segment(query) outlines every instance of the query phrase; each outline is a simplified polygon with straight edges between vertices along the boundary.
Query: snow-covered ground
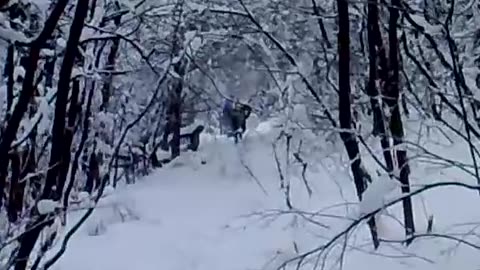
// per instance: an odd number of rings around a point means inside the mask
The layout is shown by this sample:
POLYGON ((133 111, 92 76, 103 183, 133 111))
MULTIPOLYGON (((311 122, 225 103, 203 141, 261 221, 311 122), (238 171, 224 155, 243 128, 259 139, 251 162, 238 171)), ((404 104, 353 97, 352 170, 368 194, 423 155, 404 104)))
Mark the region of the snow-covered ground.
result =
MULTIPOLYGON (((205 137, 199 153, 186 154, 171 164, 130 186, 119 188, 105 199, 101 205, 73 238, 65 254, 53 269, 62 270, 158 270, 230 270, 275 269, 284 261, 323 245, 353 222, 360 212, 398 194, 398 190, 390 191, 388 185, 377 185, 368 197, 371 205, 363 205, 359 211, 353 183, 348 175, 347 165, 338 163, 339 158, 323 156, 307 172, 306 178, 313 191, 311 198, 300 175, 299 165, 292 162, 291 177, 285 171, 284 155, 279 155, 283 174, 291 184, 291 202, 294 210, 288 212, 284 190, 280 189, 280 179, 271 144, 273 135, 259 127, 259 133, 249 135, 238 148, 224 138, 205 137), (388 192, 383 198, 373 198, 379 191, 388 192), (200 160, 207 160, 203 166, 200 160)), ((401 270, 479 269, 478 250, 450 239, 436 238, 418 238, 408 248, 397 243, 383 242, 379 250, 373 251, 366 224, 362 224, 347 235, 348 241, 343 236, 331 247, 306 259, 307 269, 312 269, 315 263, 326 269, 378 269, 401 270)), ((477 206, 480 201, 478 193, 457 188, 446 187, 428 192, 414 198, 417 233, 425 233, 428 215, 434 215, 433 233, 450 235, 473 243, 478 242, 475 232, 480 216, 477 206)), ((415 185, 437 181, 473 179, 463 177, 455 169, 427 170, 428 166, 416 161, 412 166, 412 179, 415 185)), ((398 223, 403 219, 400 205, 388 209, 377 218, 380 236, 385 239, 396 240, 403 238, 403 229, 398 223)), ((448 154, 451 158, 468 160, 468 149, 459 144, 447 145, 421 143, 428 149, 448 154)), ((70 214, 68 221, 71 225, 83 213, 78 212, 70 214)), ((370 169, 373 165, 371 160, 365 159, 366 167, 370 169)), ((377 181, 390 181, 381 177, 377 181)))

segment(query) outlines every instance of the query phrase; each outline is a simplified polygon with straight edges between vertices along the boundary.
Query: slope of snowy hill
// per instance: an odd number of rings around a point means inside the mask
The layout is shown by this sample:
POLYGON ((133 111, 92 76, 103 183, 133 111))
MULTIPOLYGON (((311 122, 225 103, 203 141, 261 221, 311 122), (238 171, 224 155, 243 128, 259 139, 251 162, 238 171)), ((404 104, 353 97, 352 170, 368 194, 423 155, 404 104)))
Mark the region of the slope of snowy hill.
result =
MULTIPOLYGON (((292 162, 290 176, 281 169, 286 187, 290 182, 290 201, 293 209, 287 208, 285 190, 280 188, 281 179, 272 147, 276 132, 261 124, 256 131, 248 134, 242 144, 236 146, 224 137, 205 136, 199 153, 189 153, 131 186, 120 187, 104 199, 91 217, 73 238, 65 254, 53 268, 59 270, 129 270, 133 269, 152 270, 226 270, 277 269, 283 262, 293 259, 291 269, 296 269, 298 261, 293 260, 303 254, 311 255, 300 261, 309 269, 316 266, 326 269, 375 269, 404 270, 478 269, 477 246, 467 244, 475 241, 476 222, 480 221, 480 213, 475 207, 480 199, 476 192, 450 187, 431 190, 414 198, 417 233, 426 234, 428 216, 434 215, 433 233, 438 236, 419 237, 408 248, 398 243, 403 236, 401 204, 382 211, 376 218, 380 236, 383 240, 380 249, 374 252, 365 223, 361 223, 329 245, 330 240, 343 231, 359 217, 362 212, 368 212, 400 194, 395 184, 381 184, 389 179, 381 176, 375 179, 371 189, 367 191, 366 202, 359 206, 346 165, 324 155, 306 171, 306 180, 312 192, 310 197, 304 180, 300 176, 299 164, 292 162), (203 166, 200 160, 207 160, 203 166)), ((446 179, 457 181, 458 172, 454 170, 430 170, 419 161, 412 164, 412 178, 416 188, 422 184, 446 179)), ((436 144, 428 148, 450 154, 456 159, 465 158, 465 149, 460 145, 449 146, 436 144)), ((69 215, 69 225, 78 219, 81 213, 76 212, 69 215)), ((280 154, 276 158, 284 165, 284 155, 280 154)), ((367 167, 372 161, 366 160, 367 167)))

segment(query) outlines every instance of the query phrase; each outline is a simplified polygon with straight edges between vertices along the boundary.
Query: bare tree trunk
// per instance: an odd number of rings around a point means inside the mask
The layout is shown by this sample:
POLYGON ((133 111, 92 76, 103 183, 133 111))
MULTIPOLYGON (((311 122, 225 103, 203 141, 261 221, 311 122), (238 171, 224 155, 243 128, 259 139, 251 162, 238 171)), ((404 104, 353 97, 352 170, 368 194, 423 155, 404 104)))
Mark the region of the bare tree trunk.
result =
POLYGON ((376 82, 378 77, 377 52, 377 41, 381 39, 378 24, 378 4, 377 0, 371 0, 368 4, 368 32, 369 54, 369 78, 367 92, 369 96, 373 114, 373 135, 380 135, 380 141, 387 169, 389 174, 392 174, 393 170, 393 164, 389 140, 387 136, 383 112, 382 111, 380 94, 377 88, 376 82))
MULTIPOLYGON (((30 46, 30 51, 28 65, 18 101, 8 122, 7 127, 2 137, 0 144, 0 193, 3 193, 8 172, 9 158, 8 154, 12 143, 16 137, 17 132, 21 121, 28 107, 28 105, 35 89, 34 84, 35 73, 37 69, 40 52, 41 48, 53 32, 69 0, 59 0, 48 18, 42 31, 36 40, 34 40, 30 46)), ((0 208, 2 205, 3 196, 0 196, 0 208)))
MULTIPOLYGON (((82 132, 79 144, 76 150, 72 164, 69 182, 65 191, 64 199, 63 204, 65 208, 68 206, 69 195, 73 187, 79 165, 79 162, 86 142, 88 138, 90 128, 89 127, 89 123, 90 123, 89 119, 91 114, 91 109, 94 91, 96 86, 95 81, 92 81, 89 87, 86 107, 83 116, 82 132)), ((98 67, 98 61, 95 66, 98 67)), ((78 113, 80 113, 81 107, 78 113)), ((93 190, 93 183, 92 185, 91 185, 93 190)))
POLYGON ((317 16, 317 22, 319 26, 323 39, 323 40, 328 48, 332 48, 332 46, 329 40, 328 35, 326 30, 321 16, 320 11, 321 8, 316 4, 316 0, 311 0, 313 8, 314 15, 317 16))
MULTIPOLYGON (((64 207, 68 207, 68 197, 73 187, 80 160, 82 155, 83 150, 88 139, 90 128, 90 119, 94 93, 96 90, 96 82, 92 79, 89 85, 86 108, 83 117, 82 132, 79 145, 76 150, 72 164, 70 176, 70 180, 65 191, 64 200, 64 207)), ((86 167, 87 175, 87 180, 84 187, 86 191, 90 193, 93 191, 95 183, 94 178, 91 178, 93 182, 89 183, 90 171, 90 165, 86 167)), ((94 47, 98 47, 97 53, 94 64, 97 69, 99 67, 102 53, 105 47, 104 45, 99 46, 95 43, 94 47)), ((90 159, 87 156, 86 160, 90 159)), ((98 162, 97 165, 98 168, 98 162)))
MULTIPOLYGON (((79 54, 77 48, 80 36, 84 25, 84 21, 88 10, 88 1, 82 1, 78 0, 75 15, 72 23, 65 53, 60 71, 55 108, 55 116, 52 131, 52 142, 49 169, 47 175, 45 187, 43 193, 43 198, 48 198, 56 200, 60 199, 63 191, 65 180, 60 173, 63 166, 70 166, 64 158, 63 150, 70 147, 65 140, 66 127, 65 124, 68 99, 70 88, 70 79, 76 56, 79 54), (55 186, 55 192, 53 189, 55 186)), ((72 99, 74 107, 77 101, 72 99)), ((75 97, 78 98, 78 91, 75 97)))
POLYGON ((7 115, 9 114, 13 105, 13 101, 14 95, 13 91, 14 89, 14 80, 15 82, 14 73, 14 54, 15 48, 14 44, 10 44, 8 47, 7 56, 5 67, 5 74, 7 77, 7 94, 6 92, 7 100, 7 115))
POLYGON ((24 201, 25 187, 28 182, 34 194, 36 189, 41 178, 37 175, 34 174, 37 168, 36 153, 37 152, 36 147, 35 141, 36 137, 36 134, 30 138, 30 144, 27 151, 23 151, 23 156, 21 157, 22 163, 22 168, 20 176, 20 179, 25 179, 29 174, 33 175, 29 177, 28 181, 24 181, 22 184, 21 195, 18 195, 19 201, 18 208, 19 206, 19 212, 23 210, 24 201))
POLYGON ((85 187, 85 191, 89 193, 93 193, 94 189, 99 187, 98 182, 100 177, 99 174, 99 165, 95 151, 96 150, 93 150, 89 158, 89 162, 87 175, 87 179, 85 187))
MULTIPOLYGON (((120 42, 120 37, 114 37, 111 42, 112 42, 109 53, 107 57, 107 61, 106 63, 105 70, 110 71, 114 71, 116 61, 115 60, 117 56, 120 42)), ((113 78, 112 74, 107 74, 102 88, 102 103, 100 107, 101 110, 105 110, 108 105, 109 100, 112 95, 111 91, 113 78)), ((112 18, 113 21, 117 29, 121 23, 122 13, 118 13, 118 15, 112 18)), ((120 9, 119 3, 115 1, 115 5, 116 11, 120 9)))
POLYGON ((88 18, 89 22, 90 21, 94 18, 96 5, 97 5, 97 0, 92 0, 90 7, 90 12, 88 18))
MULTIPOLYGON (((45 61, 44 69, 45 81, 45 87, 46 89, 54 87, 53 86, 53 80, 55 68, 55 65, 57 58, 55 51, 53 56, 47 55, 45 61)), ((48 41, 48 45, 49 49, 54 50, 55 50, 56 41, 55 37, 48 41)))
POLYGON ((0 8, 2 8, 6 7, 9 2, 9 0, 0 0, 0 8))
MULTIPOLYGON (((350 86, 350 48, 349 25, 349 19, 348 4, 347 0, 337 0, 339 29, 338 36, 339 71, 339 118, 341 130, 340 136, 344 144, 351 163, 351 169, 359 199, 362 200, 362 195, 366 188, 367 182, 365 178, 367 173, 364 169, 362 165, 358 144, 352 129, 352 118, 350 98, 351 91, 350 86)), ((374 218, 372 217, 368 222, 375 249, 379 246, 379 242, 374 218)))
MULTIPOLYGON (((399 15, 400 0, 392 0, 391 5, 389 8, 390 13, 389 30, 389 45, 390 75, 387 87, 387 96, 386 100, 391 112, 390 126, 390 130, 393 138, 398 167, 400 172, 399 178, 402 185, 402 193, 410 193, 409 174, 410 173, 407 159, 407 152, 404 145, 402 145, 404 140, 404 132, 400 109, 400 104, 399 99, 400 95, 399 78, 399 70, 397 26, 399 15)), ((406 197, 403 201, 403 207, 405 226, 405 230, 407 238, 407 246, 411 241, 411 237, 415 231, 412 204, 410 197, 406 197)))
POLYGON ((20 187, 20 177, 21 163, 20 154, 16 151, 10 155, 11 163, 11 172, 10 187, 8 207, 7 211, 10 222, 16 222, 19 214, 17 204, 18 200, 18 196, 20 187))
MULTIPOLYGON (((174 71, 178 76, 178 78, 173 78, 173 85, 170 94, 171 95, 170 102, 170 115, 169 119, 170 123, 169 128, 173 136, 170 147, 171 147, 171 159, 173 159, 180 155, 180 134, 182 122, 182 102, 183 80, 186 71, 185 68, 184 59, 183 58, 174 63, 173 66, 174 71)), ((181 24, 183 11, 183 0, 177 3, 174 12, 174 16, 177 17, 177 24, 175 28, 175 32, 173 34, 173 47, 172 51, 175 58, 180 58, 183 48, 183 32, 181 28, 181 24)))
MULTIPOLYGON (((60 179, 60 171, 63 165, 69 167, 69 163, 65 163, 63 149, 71 147, 65 144, 65 122, 70 80, 75 58, 78 52, 77 48, 88 9, 88 1, 84 0, 78 0, 72 24, 70 28, 65 54, 60 72, 60 76, 57 91, 57 96, 55 106, 55 116, 52 131, 52 145, 49 165, 50 169, 47 174, 45 186, 41 197, 45 199, 51 199, 60 200, 62 193, 65 179, 60 179), (52 190, 55 185, 57 190, 52 190)), ((28 223, 26 228, 26 232, 20 240, 20 246, 15 265, 15 270, 25 270, 31 253, 38 239, 40 233, 49 222, 47 215, 42 215, 28 223)), ((64 2, 60 1, 57 5, 64 2)), ((56 5, 54 12, 57 8, 56 5)))
POLYGON ((180 155, 180 136, 182 121, 182 113, 181 115, 182 107, 182 101, 181 96, 183 88, 183 78, 185 70, 180 60, 179 63, 174 65, 174 71, 182 77, 180 78, 174 78, 174 88, 172 92, 171 107, 171 118, 170 116, 171 126, 170 124, 172 135, 173 135, 171 145, 171 156, 172 160, 180 155))
MULTIPOLYGON (((64 142, 65 146, 63 149, 63 164, 60 168, 59 176, 61 185, 60 196, 62 195, 63 188, 66 180, 71 159, 71 146, 76 129, 77 117, 80 112, 81 108, 80 104, 78 104, 78 100, 80 89, 80 83, 79 79, 74 79, 72 87, 72 92, 70 98, 70 104, 68 112, 68 120, 67 125, 64 132, 64 142)), ((68 193, 66 196, 68 197, 68 193)))

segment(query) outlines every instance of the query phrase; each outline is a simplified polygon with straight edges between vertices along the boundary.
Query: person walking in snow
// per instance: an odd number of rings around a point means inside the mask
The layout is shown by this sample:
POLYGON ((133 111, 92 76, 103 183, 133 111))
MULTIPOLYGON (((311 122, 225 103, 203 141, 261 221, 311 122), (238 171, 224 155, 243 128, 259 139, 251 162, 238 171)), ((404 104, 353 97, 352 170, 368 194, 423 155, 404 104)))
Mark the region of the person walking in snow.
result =
POLYGON ((243 104, 239 102, 236 102, 235 106, 232 113, 232 126, 233 132, 240 132, 241 134, 245 133, 246 129, 246 121, 250 115, 252 110, 252 109, 249 105, 243 104))
POLYGON ((235 104, 230 112, 230 131, 227 136, 230 137, 234 137, 235 143, 238 143, 239 140, 242 139, 244 132, 245 134, 246 128, 246 121, 249 116, 250 116, 252 108, 249 106, 236 101, 235 104))
POLYGON ((233 97, 232 99, 226 98, 224 102, 222 113, 222 120, 221 118, 222 126, 222 133, 227 134, 228 134, 233 127, 232 118, 234 102, 233 104, 233 97))

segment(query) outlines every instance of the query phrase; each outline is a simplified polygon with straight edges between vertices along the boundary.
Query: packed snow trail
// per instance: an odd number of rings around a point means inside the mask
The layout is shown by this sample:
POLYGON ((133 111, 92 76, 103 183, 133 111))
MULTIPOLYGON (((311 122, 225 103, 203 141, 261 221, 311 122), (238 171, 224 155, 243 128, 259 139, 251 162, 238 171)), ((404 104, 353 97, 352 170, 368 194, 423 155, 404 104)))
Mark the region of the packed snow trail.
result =
MULTIPOLYGON (((267 257, 263 252, 272 246, 284 246, 280 238, 275 242, 271 242, 279 232, 268 228, 244 231, 243 224, 226 226, 234 220, 235 213, 247 213, 252 209, 260 208, 264 206, 256 189, 251 183, 241 184, 212 182, 200 177, 194 180, 192 175, 166 175, 159 172, 140 183, 122 192, 118 199, 137 215, 122 223, 118 220, 116 224, 106 224, 107 228, 99 236, 80 237, 69 247, 67 256, 59 265, 59 269, 79 270, 136 269, 148 270, 152 269, 227 269, 244 269, 254 267, 255 263, 267 257), (61 265, 69 265, 62 269, 61 265), (245 194, 252 195, 247 198, 245 194)), ((92 234, 96 226, 97 215, 90 220, 81 234, 92 234)))
MULTIPOLYGON (((265 141, 259 136, 253 140, 246 135, 246 140, 237 146, 225 138, 215 138, 205 143, 198 153, 185 154, 167 166, 156 171, 133 185, 119 188, 106 197, 72 240, 65 254, 53 268, 57 270, 229 270, 276 269, 282 261, 296 256, 296 249, 301 253, 317 247, 348 226, 367 205, 357 207, 353 184, 347 174, 334 169, 325 162, 308 176, 314 194, 310 199, 301 180, 291 179, 291 193, 294 206, 306 211, 317 211, 324 208, 323 213, 340 218, 320 217, 317 224, 289 216, 278 216, 275 220, 265 214, 261 218, 250 214, 271 209, 286 210, 284 194, 279 188, 279 175, 272 156, 271 143, 265 141), (264 193, 244 166, 248 167, 268 193, 264 193), (204 165, 200 164, 202 159, 208 162, 204 165)), ((478 269, 477 251, 442 239, 428 239, 415 241, 409 248, 383 242, 379 251, 373 252, 366 227, 364 224, 350 234, 347 254, 344 258, 343 269, 437 270, 456 269, 478 269), (455 251, 454 256, 445 256, 455 251)), ((479 220, 479 214, 461 214, 460 209, 479 195, 448 190, 435 193, 429 198, 431 211, 439 223, 446 223, 454 215, 457 221, 479 220), (445 200, 445 194, 456 197, 455 201, 445 200)), ((384 237, 399 239, 403 236, 403 228, 398 225, 397 219, 388 218, 388 213, 401 217, 401 206, 390 207, 379 223, 379 229, 384 237)), ((329 262, 338 262, 344 242, 344 237, 329 254, 329 262)), ((423 222, 421 211, 416 209, 417 228, 421 234, 423 222)), ((69 227, 83 214, 75 211, 68 216, 69 227)), ((414 203, 420 208, 421 202, 414 199, 414 203)), ((376 188, 383 189, 382 184, 376 188)))
MULTIPOLYGON (((281 226, 260 226, 248 218, 242 216, 251 212, 280 206, 271 203, 253 179, 250 179, 239 161, 238 147, 230 140, 216 141, 217 148, 223 143, 225 147, 218 153, 219 148, 210 149, 215 153, 210 153, 206 166, 201 164, 199 154, 186 154, 162 169, 130 186, 120 188, 104 203, 106 207, 99 207, 74 238, 65 255, 55 269, 83 270, 134 269, 148 270, 153 269, 256 269, 269 258, 275 257, 275 251, 292 244, 288 238, 282 237, 284 230, 281 226)), ((72 223, 79 218, 70 218, 72 223)))

